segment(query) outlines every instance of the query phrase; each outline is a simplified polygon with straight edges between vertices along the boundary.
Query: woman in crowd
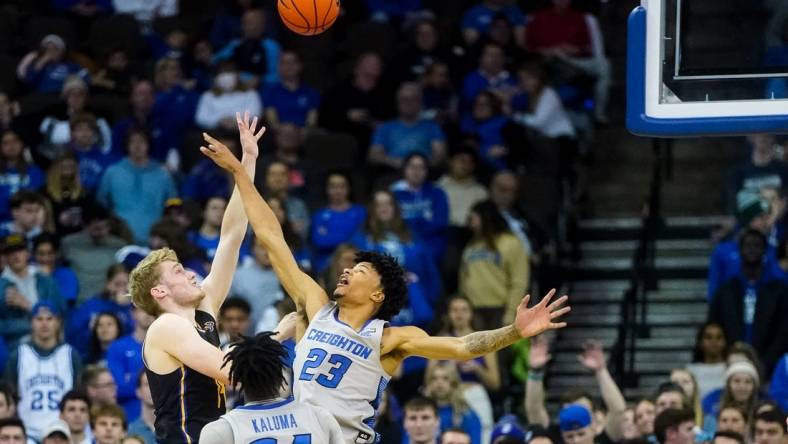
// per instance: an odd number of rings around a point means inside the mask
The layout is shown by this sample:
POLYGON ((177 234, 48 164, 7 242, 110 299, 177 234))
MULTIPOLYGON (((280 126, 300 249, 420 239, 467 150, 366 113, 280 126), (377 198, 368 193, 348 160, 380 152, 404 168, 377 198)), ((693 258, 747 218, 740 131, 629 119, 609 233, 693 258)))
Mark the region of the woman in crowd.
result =
POLYGON ((402 219, 399 206, 391 193, 387 191, 379 191, 374 194, 364 226, 350 241, 361 250, 370 250, 388 254, 396 258, 407 272, 409 296, 409 307, 402 311, 398 317, 400 322, 425 327, 433 318, 432 304, 439 299, 441 288, 438 272, 432 260, 402 219))
POLYGON ((351 181, 346 173, 335 172, 328 175, 326 179, 325 190, 327 205, 313 214, 310 226, 311 235, 310 236, 313 249, 312 262, 313 269, 319 273, 325 270, 332 252, 341 244, 350 240, 366 219, 366 211, 364 207, 353 202, 352 197, 351 181))
POLYGON ((51 203, 53 215, 57 233, 63 236, 83 230, 82 210, 90 201, 87 190, 82 186, 78 160, 73 152, 65 152, 54 160, 47 173, 47 182, 43 191, 51 203))
POLYGON ((724 375, 727 367, 726 356, 727 343, 722 327, 714 323, 705 323, 698 331, 694 347, 692 363, 686 366, 688 372, 692 373, 698 383, 698 391, 699 399, 703 399, 712 391, 721 388, 724 384, 724 375))
POLYGON ((112 312, 102 312, 96 317, 92 327, 86 362, 88 364, 106 365, 106 352, 112 342, 121 336, 123 330, 120 320, 116 314, 112 312))
POLYGON ((48 233, 43 233, 35 237, 33 241, 34 258, 38 271, 53 278, 56 282, 60 291, 61 295, 69 308, 73 308, 79 291, 79 282, 77 277, 73 270, 68 266, 64 265, 59 254, 59 242, 58 237, 48 233))
POLYGON ((671 370, 670 381, 678 385, 682 388, 691 408, 695 411, 696 423, 701 424, 703 419, 703 413, 699 396, 698 384, 692 373, 685 369, 679 368, 671 370))
POLYGON ((507 223, 493 203, 488 201, 475 204, 469 217, 469 225, 474 235, 463 252, 460 270, 460 292, 468 297, 473 304, 483 324, 479 329, 493 329, 512 322, 518 305, 529 286, 529 263, 527 254, 518 238, 512 234, 507 223))
POLYGON ((474 98, 471 113, 466 115, 461 121, 460 130, 464 135, 473 137, 477 142, 477 151, 480 158, 486 166, 488 170, 497 171, 511 167, 510 157, 511 153, 506 140, 505 133, 506 126, 512 123, 504 113, 501 99, 491 91, 483 91, 474 98))
POLYGON ((750 429, 748 422, 748 414, 740 407, 732 405, 721 409, 717 417, 717 427, 716 431, 729 431, 741 434, 743 437, 747 438, 749 429, 750 429))
POLYGON ((464 430, 471 438, 471 444, 482 444, 482 427, 479 417, 471 408, 465 399, 456 365, 452 362, 441 362, 429 368, 425 375, 424 384, 426 396, 433 399, 438 405, 441 431, 453 427, 458 427, 464 430))
POLYGON ((656 407, 652 399, 644 398, 637 403, 634 410, 634 423, 641 437, 647 439, 654 438, 654 423, 656 416, 656 407))
POLYGON ((10 129, 3 132, 0 138, 0 221, 10 218, 9 200, 12 195, 23 189, 35 190, 44 185, 44 174, 37 166, 29 161, 25 153, 25 144, 18 133, 10 129))
POLYGON ((704 429, 708 431, 716 430, 716 420, 717 414, 727 407, 735 407, 741 409, 746 415, 745 417, 749 423, 753 415, 756 403, 759 399, 760 377, 756 367, 748 361, 738 361, 730 364, 726 372, 726 382, 723 390, 716 403, 712 393, 703 400, 703 407, 705 416, 704 429))
POLYGON ((104 289, 102 292, 86 300, 71 313, 65 332, 67 342, 77 349, 85 358, 87 355, 92 323, 101 312, 109 312, 114 314, 121 320, 122 330, 121 335, 133 331, 133 320, 131 316, 132 305, 128 295, 128 272, 122 264, 114 264, 107 271, 107 278, 104 289))
POLYGON ((252 89, 246 89, 239 79, 239 74, 232 62, 221 65, 214 79, 212 89, 202 93, 196 109, 195 121, 197 125, 204 129, 212 130, 217 128, 232 130, 236 128, 236 120, 235 115, 238 110, 248 110, 253 116, 262 115, 262 105, 258 93, 252 89))
MULTIPOLYGON (((493 423, 493 413, 492 406, 488 392, 496 392, 500 387, 501 383, 500 372, 496 353, 490 353, 484 356, 462 362, 455 363, 461 380, 465 398, 480 418, 484 436, 490 433, 493 423)), ((465 296, 455 295, 447 302, 447 313, 444 317, 442 327, 438 335, 460 337, 476 332, 473 305, 465 296)), ((429 361, 428 370, 438 364, 441 361, 429 361)))

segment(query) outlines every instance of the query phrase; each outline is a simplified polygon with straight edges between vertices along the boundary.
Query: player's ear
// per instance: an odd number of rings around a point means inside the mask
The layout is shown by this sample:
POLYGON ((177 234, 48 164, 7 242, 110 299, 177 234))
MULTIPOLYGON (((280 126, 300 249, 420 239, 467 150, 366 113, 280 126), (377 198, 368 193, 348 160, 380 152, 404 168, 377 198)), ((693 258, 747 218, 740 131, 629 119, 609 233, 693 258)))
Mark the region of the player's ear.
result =
POLYGON ((385 300, 385 296, 382 290, 378 290, 374 292, 373 292, 370 297, 375 303, 381 303, 385 300))
POLYGON ((165 297, 167 293, 166 289, 160 285, 157 285, 150 289, 151 296, 158 301, 165 297))

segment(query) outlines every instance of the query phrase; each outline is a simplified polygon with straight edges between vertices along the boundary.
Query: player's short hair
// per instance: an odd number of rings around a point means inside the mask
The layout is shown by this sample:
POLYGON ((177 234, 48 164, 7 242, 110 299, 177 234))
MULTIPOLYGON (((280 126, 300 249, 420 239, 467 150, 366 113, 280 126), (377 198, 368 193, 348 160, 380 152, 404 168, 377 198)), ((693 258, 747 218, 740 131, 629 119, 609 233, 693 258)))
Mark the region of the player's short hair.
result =
POLYGON ((786 416, 781 410, 777 409, 769 410, 756 415, 755 420, 753 424, 758 421, 770 423, 778 423, 780 426, 784 434, 788 432, 788 423, 786 423, 786 416))
POLYGON ((725 430, 727 431, 718 431, 713 435, 712 444, 718 437, 731 439, 734 440, 739 444, 745 444, 744 437, 739 433, 731 431, 725 430))
POLYGON ((126 416, 124 410, 119 406, 115 404, 111 404, 109 405, 96 405, 91 410, 90 419, 91 427, 95 428, 96 421, 101 417, 110 417, 120 419, 122 424, 123 430, 126 431, 128 426, 126 416))
POLYGON ((440 416, 439 415, 439 410, 437 405, 435 401, 429 398, 418 396, 409 400, 404 406, 403 410, 404 412, 416 410, 421 410, 428 409, 432 410, 436 417, 440 416))
POLYGON ((0 430, 1 430, 7 427, 17 427, 22 429, 23 435, 27 438, 26 428, 23 422, 18 418, 7 418, 3 419, 0 419, 0 430))
POLYGON ((62 398, 60 402, 60 412, 63 413, 65 409, 66 405, 69 401, 81 401, 85 403, 89 412, 91 408, 91 404, 90 400, 85 392, 81 390, 71 390, 65 394, 62 398))
POLYGON ((375 316, 378 319, 387 321, 397 314, 408 303, 408 296, 404 270, 398 263, 396 259, 388 254, 366 251, 361 251, 356 254, 355 259, 355 263, 369 262, 380 277, 380 284, 385 297, 381 306, 375 316))
POLYGON ((251 337, 243 336, 225 356, 222 368, 230 365, 229 376, 232 385, 240 384, 247 402, 271 399, 279 396, 280 392, 286 381, 284 373, 286 362, 287 352, 283 345, 272 338, 273 332, 263 332, 251 337))
POLYGON ((245 299, 238 297, 231 297, 226 299, 220 308, 220 312, 219 313, 220 317, 224 315, 226 311, 232 309, 236 309, 240 310, 246 314, 246 315, 250 315, 252 310, 250 305, 245 299))
POLYGON ((178 262, 178 258, 176 254, 172 249, 166 248, 162 248, 151 252, 141 261, 137 265, 131 272, 129 276, 129 289, 133 304, 147 313, 153 316, 159 316, 162 312, 161 308, 151 294, 151 289, 157 285, 161 277, 161 270, 159 266, 166 261, 173 261, 178 262))
POLYGON ((663 444, 665 443, 667 430, 671 428, 675 428, 686 422, 695 420, 695 414, 691 409, 687 408, 676 409, 670 408, 663 411, 655 418, 654 425, 654 433, 659 443, 663 444))

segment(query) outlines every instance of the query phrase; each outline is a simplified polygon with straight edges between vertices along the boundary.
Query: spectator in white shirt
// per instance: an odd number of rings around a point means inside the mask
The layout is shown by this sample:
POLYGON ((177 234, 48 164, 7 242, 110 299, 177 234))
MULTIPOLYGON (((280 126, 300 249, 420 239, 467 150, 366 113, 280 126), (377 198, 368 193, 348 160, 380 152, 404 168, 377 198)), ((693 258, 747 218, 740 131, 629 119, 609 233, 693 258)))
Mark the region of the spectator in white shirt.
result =
POLYGON ((235 113, 239 110, 247 110, 253 115, 262 115, 262 104, 257 92, 252 89, 247 90, 240 81, 238 73, 233 64, 228 62, 222 65, 214 79, 213 88, 205 92, 201 96, 197 107, 195 119, 197 125, 204 129, 215 129, 219 127, 229 130, 236 128, 235 113))
POLYGON ((514 120, 548 138, 575 138, 576 132, 566 112, 556 91, 546 84, 547 77, 543 68, 535 64, 523 66, 518 72, 521 89, 529 95, 529 109, 523 113, 515 113, 514 120))

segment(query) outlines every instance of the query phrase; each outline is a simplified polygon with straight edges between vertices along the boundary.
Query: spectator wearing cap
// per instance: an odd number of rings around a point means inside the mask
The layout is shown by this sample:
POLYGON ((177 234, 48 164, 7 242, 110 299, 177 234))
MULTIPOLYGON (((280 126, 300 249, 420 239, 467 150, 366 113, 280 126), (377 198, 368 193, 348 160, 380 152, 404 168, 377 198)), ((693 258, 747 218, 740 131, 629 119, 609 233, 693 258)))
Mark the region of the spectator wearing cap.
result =
POLYGON ((28 442, 28 438, 25 425, 19 418, 7 418, 5 419, 0 419, 0 442, 11 444, 24 444, 28 442))
MULTIPOLYGON (((710 303, 720 286, 732 279, 740 275, 742 267, 742 259, 740 253, 740 241, 741 233, 737 237, 720 243, 714 248, 709 266, 708 285, 708 295, 710 303)), ((768 237, 773 230, 773 223, 770 216, 770 209, 768 203, 757 193, 745 190, 737 194, 737 210, 736 217, 742 233, 746 228, 757 231, 768 237)), ((784 274, 780 268, 777 260, 775 247, 767 242, 763 267, 764 273, 770 277, 784 279, 784 274)), ((733 342, 729 337, 729 343, 733 342)))
POLYGON ((54 279, 58 286, 61 295, 69 308, 72 308, 75 304, 79 289, 79 282, 77 277, 73 270, 63 262, 59 252, 59 239, 55 236, 48 233, 43 233, 33 239, 33 256, 36 265, 37 271, 54 279))
POLYGON ((5 222, 0 225, 0 237, 4 237, 12 234, 18 234, 23 236, 29 248, 32 244, 33 238, 42 233, 45 221, 45 202, 42 196, 35 192, 23 189, 12 195, 9 203, 11 214, 11 220, 5 222))
POLYGON ((39 148, 39 152, 50 158, 54 157, 54 153, 58 151, 58 147, 69 144, 73 139, 71 133, 72 119, 81 114, 87 113, 93 115, 95 120, 94 126, 95 138, 92 144, 97 144, 103 154, 109 153, 111 149, 111 130, 107 120, 103 117, 98 116, 97 112, 89 107, 88 103, 90 99, 88 85, 81 77, 71 76, 64 82, 61 93, 62 102, 51 109, 41 122, 39 128, 42 138, 42 144, 39 148))
POLYGON ((785 414, 778 410, 772 410, 758 414, 755 418, 754 431, 754 444, 786 444, 788 441, 788 425, 785 414))
POLYGON ((97 193, 97 201, 114 212, 127 223, 133 234, 135 242, 142 245, 146 243, 151 226, 161 217, 166 200, 177 196, 174 182, 169 172, 159 163, 149 157, 150 139, 146 132, 139 131, 130 131, 126 150, 128 154, 124 159, 108 168, 102 178, 97 193))
POLYGON ((777 402, 783 411, 788 411, 788 353, 785 353, 780 360, 773 374, 770 386, 769 396, 777 402))
POLYGON ((101 143, 98 122, 92 114, 81 113, 73 116, 70 121, 71 139, 67 146, 75 155, 78 161, 80 183, 88 193, 94 193, 105 170, 119 160, 118 156, 108 150, 104 150, 101 143))
POLYGON ((261 9, 249 9, 244 12, 241 18, 241 39, 235 39, 216 52, 214 59, 215 63, 225 60, 231 60, 245 76, 251 76, 260 83, 274 82, 279 80, 278 69, 278 64, 281 47, 276 41, 265 36, 266 30, 266 13, 261 9))
POLYGON ((104 285, 106 272, 109 267, 115 263, 115 252, 126 244, 126 242, 110 233, 110 215, 103 207, 96 205, 85 206, 82 216, 84 227, 81 231, 64 237, 62 241, 62 255, 70 263, 78 278, 80 285, 78 299, 79 303, 101 291, 104 285))
POLYGON ((369 154, 369 163, 396 170, 401 169, 407 157, 412 154, 419 154, 428 159, 431 165, 441 165, 445 162, 446 152, 446 137, 438 124, 432 120, 422 118, 422 98, 421 87, 415 83, 404 83, 397 92, 396 97, 399 116, 395 119, 385 122, 377 128, 373 134, 369 154))
MULTIPOLYGON (((213 197, 221 196, 226 199, 230 196, 232 191, 231 184, 231 179, 224 170, 217 166, 214 162, 207 158, 202 158, 192 168, 187 175, 181 187, 181 196, 185 199, 189 199, 203 204, 213 197)), ((215 137, 234 153, 239 153, 238 138, 221 133, 215 137)))
POLYGON ((735 407, 741 409, 749 420, 754 413, 756 404, 760 397, 761 378, 755 366, 747 361, 732 362, 726 371, 725 386, 721 389, 712 392, 703 399, 702 404, 705 416, 703 426, 704 430, 716 430, 717 426, 716 417, 722 410, 728 407, 735 407))
POLYGON ((119 338, 111 343, 106 353, 107 365, 118 387, 118 402, 123 408, 129 421, 135 421, 140 416, 140 402, 136 395, 138 376, 144 369, 142 353, 142 347, 148 328, 155 318, 145 312, 139 308, 135 307, 131 309, 134 322, 134 329, 132 333, 119 338))
POLYGON ((26 149, 24 141, 16 131, 9 129, 4 131, 0 137, 0 221, 7 219, 9 215, 8 203, 10 198, 20 190, 34 190, 40 188, 44 183, 43 171, 33 163, 28 161, 25 153, 26 149))
POLYGON ((488 34, 494 18, 498 15, 504 15, 514 28, 515 38, 519 45, 523 45, 525 41, 525 16, 520 8, 513 2, 509 0, 484 0, 478 5, 467 10, 462 19, 461 25, 462 29, 463 37, 467 45, 472 45, 482 37, 488 34))
POLYGON ((66 423, 71 436, 71 442, 74 444, 92 444, 92 435, 88 427, 90 418, 90 401, 84 392, 77 390, 72 390, 65 394, 61 400, 60 405, 60 419, 66 423))
POLYGON ((77 352, 68 344, 61 342, 62 312, 60 308, 48 301, 38 301, 30 312, 30 342, 19 344, 12 352, 5 370, 5 379, 17 387, 20 397, 18 408, 18 414, 28 427, 28 435, 34 439, 41 440, 45 428, 60 417, 59 405, 61 398, 75 386, 75 381, 81 370, 81 360, 77 352))
POLYGON ((441 422, 438 413, 438 407, 435 401, 428 398, 420 397, 414 397, 404 405, 403 426, 406 435, 403 439, 402 444, 437 444, 437 439, 440 429, 441 422))
POLYGON ((37 92, 42 93, 56 93, 60 92, 67 77, 71 75, 77 75, 84 79, 88 77, 87 70, 75 63, 65 60, 66 52, 66 43, 61 37, 55 34, 49 34, 42 39, 39 48, 24 56, 17 67, 17 75, 24 83, 37 92))
POLYGON ((279 78, 277 82, 265 84, 261 90, 262 99, 265 106, 265 113, 266 123, 276 129, 282 123, 291 123, 302 128, 314 128, 318 121, 318 108, 320 104, 320 95, 318 91, 303 83, 301 77, 303 65, 299 55, 293 51, 283 51, 280 56, 278 66, 279 78))
POLYGON ((0 332, 12 346, 23 336, 29 332, 31 309, 39 302, 46 302, 56 308, 57 314, 63 313, 66 306, 54 279, 38 271, 30 261, 30 255, 24 238, 18 234, 5 237, 2 248, 3 258, 7 265, 0 276, 0 293, 3 297, 0 307, 0 332))
POLYGON ((516 415, 509 414, 500 418, 494 426, 490 435, 489 444, 497 444, 502 441, 508 439, 513 439, 522 442, 526 442, 526 435, 525 431, 517 419, 516 415))
POLYGON ((135 328, 132 315, 132 305, 128 293, 128 269, 122 264, 114 264, 105 269, 106 282, 102 291, 82 301, 71 314, 66 325, 66 338, 83 356, 87 356, 92 327, 100 313, 112 313, 121 320, 121 335, 130 332, 135 328))
POLYGON ((782 355, 788 348, 788 323, 784 322, 788 317, 788 286, 783 280, 775 278, 768 268, 767 251, 767 239, 761 232, 754 230, 745 230, 739 238, 739 252, 741 267, 738 274, 718 288, 713 297, 709 311, 709 321, 719 324, 722 328, 725 336, 730 343, 742 341, 754 347, 763 363, 768 378, 782 355))
MULTIPOLYGON (((559 414, 558 425, 562 436, 568 431, 575 442, 567 441, 567 435, 563 438, 569 444, 590 444, 594 442, 607 443, 620 441, 623 434, 623 424, 625 420, 626 403, 624 397, 608 370, 603 348, 598 341, 588 341, 583 347, 583 352, 579 358, 582 366, 594 372, 607 412, 603 424, 591 424, 597 413, 594 402, 590 395, 584 392, 569 392, 563 396, 563 407, 559 414)), ((530 424, 546 428, 550 427, 550 418, 545 406, 545 391, 543 382, 544 368, 551 358, 547 338, 539 336, 532 341, 529 356, 529 362, 531 369, 528 374, 525 401, 526 416, 530 424)))
POLYGON ((655 420, 655 433, 657 440, 660 444, 693 444, 695 441, 695 431, 694 414, 692 410, 688 408, 684 408, 678 409, 670 408, 658 414, 655 420))
POLYGON ((42 433, 41 444, 70 444, 71 440, 71 436, 69 426, 62 420, 58 419, 50 424, 42 433))

